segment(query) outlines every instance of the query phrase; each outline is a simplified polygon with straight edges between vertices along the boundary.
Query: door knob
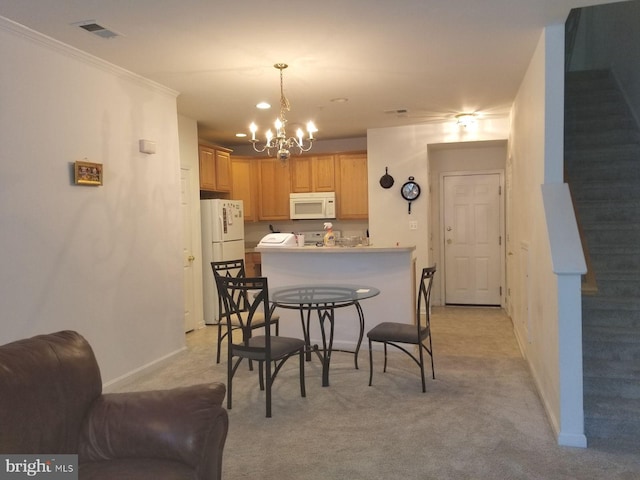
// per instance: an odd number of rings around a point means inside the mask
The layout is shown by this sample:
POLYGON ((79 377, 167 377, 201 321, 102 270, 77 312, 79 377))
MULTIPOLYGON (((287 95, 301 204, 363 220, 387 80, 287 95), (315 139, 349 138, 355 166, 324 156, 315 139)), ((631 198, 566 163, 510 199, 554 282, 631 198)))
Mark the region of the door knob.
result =
POLYGON ((190 262, 193 262, 195 259, 196 258, 192 255, 191 254, 188 258, 189 263, 190 262))
POLYGON ((452 229, 449 225, 446 230, 449 231, 453 230, 452 229))

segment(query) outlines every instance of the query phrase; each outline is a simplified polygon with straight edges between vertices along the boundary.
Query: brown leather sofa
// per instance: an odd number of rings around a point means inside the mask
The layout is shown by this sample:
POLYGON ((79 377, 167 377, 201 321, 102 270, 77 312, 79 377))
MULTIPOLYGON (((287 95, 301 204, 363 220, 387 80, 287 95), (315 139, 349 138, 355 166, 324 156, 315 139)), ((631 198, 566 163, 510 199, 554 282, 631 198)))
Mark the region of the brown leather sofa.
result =
POLYGON ((198 385, 161 391, 102 394, 101 376, 92 348, 82 336, 70 330, 12 342, 0 347, 0 454, 78 454, 80 480, 107 479, 152 480, 212 480, 221 478, 222 456, 228 428, 228 414, 221 405, 225 395, 225 385, 217 383, 198 385))

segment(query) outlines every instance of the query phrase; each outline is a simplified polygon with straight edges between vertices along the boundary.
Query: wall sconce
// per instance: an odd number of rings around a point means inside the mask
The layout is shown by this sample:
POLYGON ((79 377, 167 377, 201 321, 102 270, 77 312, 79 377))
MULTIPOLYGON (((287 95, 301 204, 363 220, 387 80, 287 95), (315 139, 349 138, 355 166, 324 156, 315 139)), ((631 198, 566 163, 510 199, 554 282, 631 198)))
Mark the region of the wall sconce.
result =
POLYGON ((150 154, 155 154, 156 152, 156 142, 148 140, 143 139, 139 139, 139 150, 141 153, 150 154))

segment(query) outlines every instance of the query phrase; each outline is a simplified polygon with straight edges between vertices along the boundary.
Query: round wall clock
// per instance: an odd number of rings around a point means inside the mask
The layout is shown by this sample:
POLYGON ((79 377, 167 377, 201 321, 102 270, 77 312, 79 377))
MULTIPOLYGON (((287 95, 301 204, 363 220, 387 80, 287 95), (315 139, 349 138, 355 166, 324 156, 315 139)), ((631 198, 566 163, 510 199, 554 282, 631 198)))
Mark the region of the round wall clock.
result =
POLYGON ((404 199, 408 201, 408 213, 411 214, 411 202, 419 197, 421 190, 419 185, 414 181, 414 177, 410 176, 407 182, 404 183, 401 188, 401 194, 404 199))

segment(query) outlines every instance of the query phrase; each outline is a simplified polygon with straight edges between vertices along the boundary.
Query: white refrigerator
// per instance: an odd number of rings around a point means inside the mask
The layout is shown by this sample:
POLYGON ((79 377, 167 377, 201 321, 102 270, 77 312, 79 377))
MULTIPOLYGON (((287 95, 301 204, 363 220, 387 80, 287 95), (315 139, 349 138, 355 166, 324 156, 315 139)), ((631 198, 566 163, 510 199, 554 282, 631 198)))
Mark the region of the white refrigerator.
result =
POLYGON ((244 239, 244 223, 243 204, 241 200, 208 199, 210 200, 201 200, 201 222, 202 238, 204 319, 206 324, 213 324, 219 321, 219 310, 217 291, 215 284, 211 262, 218 261, 244 259, 245 250, 244 239))

